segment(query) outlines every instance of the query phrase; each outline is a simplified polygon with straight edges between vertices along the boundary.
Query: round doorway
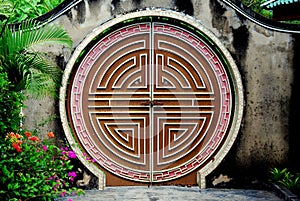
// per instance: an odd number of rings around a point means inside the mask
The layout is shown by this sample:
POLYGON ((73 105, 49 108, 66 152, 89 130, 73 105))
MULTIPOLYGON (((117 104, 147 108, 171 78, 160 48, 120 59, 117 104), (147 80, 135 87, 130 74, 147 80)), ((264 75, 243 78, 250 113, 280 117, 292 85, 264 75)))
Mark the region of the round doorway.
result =
POLYGON ((218 165, 225 156, 232 145, 237 135, 242 117, 243 105, 243 97, 241 80, 238 70, 229 53, 214 35, 204 28, 201 23, 190 17, 173 11, 151 10, 145 10, 122 15, 107 22, 98 27, 86 37, 76 49, 67 65, 60 94, 61 98, 60 107, 61 118, 66 136, 72 147, 80 157, 85 165, 96 175, 105 172, 107 185, 177 184, 190 185, 197 183, 196 172, 200 173, 200 182, 203 187, 203 179, 218 165), (83 158, 86 154, 96 160, 96 164, 87 164, 83 158))

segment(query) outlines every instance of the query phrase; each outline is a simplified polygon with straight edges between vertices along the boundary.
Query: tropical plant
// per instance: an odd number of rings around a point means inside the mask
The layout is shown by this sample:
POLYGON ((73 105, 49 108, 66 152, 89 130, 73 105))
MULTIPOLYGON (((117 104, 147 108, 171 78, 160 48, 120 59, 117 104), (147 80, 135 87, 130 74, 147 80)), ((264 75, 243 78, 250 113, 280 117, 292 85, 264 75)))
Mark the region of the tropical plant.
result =
POLYGON ((8 19, 11 14, 13 7, 13 3, 9 1, 4 0, 0 0, 0 20, 1 24, 3 23, 5 19, 8 19))
POLYGON ((60 84, 60 81, 62 73, 61 69, 53 62, 52 62, 46 57, 46 53, 40 51, 38 48, 44 47, 48 44, 62 45, 68 48, 72 48, 72 40, 64 29, 57 25, 42 25, 41 23, 30 20, 22 23, 20 27, 12 26, 3 26, 0 35, 0 65, 7 74, 9 79, 15 88, 14 91, 18 91, 25 90, 30 93, 36 95, 43 95, 54 92, 60 84))
POLYGON ((0 0, 0 24, 4 24, 5 23, 4 19, 8 21, 8 23, 15 23, 35 18, 44 14, 55 8, 58 5, 64 1, 65 0, 0 0))

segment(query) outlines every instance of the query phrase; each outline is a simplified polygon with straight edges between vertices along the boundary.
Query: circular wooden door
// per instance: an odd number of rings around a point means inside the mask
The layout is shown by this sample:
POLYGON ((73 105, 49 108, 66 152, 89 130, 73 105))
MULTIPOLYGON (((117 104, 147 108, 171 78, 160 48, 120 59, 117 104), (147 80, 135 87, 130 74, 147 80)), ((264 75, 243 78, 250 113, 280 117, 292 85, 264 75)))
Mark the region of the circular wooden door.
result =
POLYGON ((80 145, 82 151, 95 159, 99 168, 104 171, 117 177, 132 181, 148 183, 164 182, 180 178, 203 167, 212 160, 227 139, 235 113, 233 82, 227 62, 219 50, 206 35, 194 27, 190 27, 181 21, 170 18, 162 19, 156 16, 149 16, 142 18, 134 18, 126 22, 118 23, 99 33, 86 43, 69 73, 66 104, 68 116, 67 120, 76 139, 76 143, 80 145))

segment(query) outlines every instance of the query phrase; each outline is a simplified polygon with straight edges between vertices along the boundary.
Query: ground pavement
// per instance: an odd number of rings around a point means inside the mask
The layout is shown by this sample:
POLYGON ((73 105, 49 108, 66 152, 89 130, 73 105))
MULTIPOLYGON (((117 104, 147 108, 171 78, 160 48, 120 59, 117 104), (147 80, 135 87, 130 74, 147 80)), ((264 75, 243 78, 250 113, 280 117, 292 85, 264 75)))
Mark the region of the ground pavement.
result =
POLYGON ((106 187, 103 191, 93 190, 86 190, 86 195, 65 197, 56 199, 56 201, 123 201, 280 201, 283 200, 276 196, 273 192, 264 190, 226 189, 199 189, 199 187, 190 187, 168 186, 142 187, 106 187))

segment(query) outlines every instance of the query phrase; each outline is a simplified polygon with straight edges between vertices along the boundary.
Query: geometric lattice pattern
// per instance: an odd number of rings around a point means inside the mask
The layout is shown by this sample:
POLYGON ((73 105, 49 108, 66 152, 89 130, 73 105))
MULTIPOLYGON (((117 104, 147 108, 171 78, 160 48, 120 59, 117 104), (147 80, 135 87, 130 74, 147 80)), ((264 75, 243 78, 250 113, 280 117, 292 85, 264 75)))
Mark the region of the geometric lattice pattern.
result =
POLYGON ((81 145, 91 157, 95 158, 101 168, 126 179, 142 182, 162 182, 178 178, 200 168, 216 151, 226 136, 230 122, 233 98, 229 78, 222 63, 206 42, 196 35, 179 26, 160 22, 138 22, 120 28, 105 35, 94 45, 90 49, 77 68, 70 87, 70 115, 74 131, 81 145))

